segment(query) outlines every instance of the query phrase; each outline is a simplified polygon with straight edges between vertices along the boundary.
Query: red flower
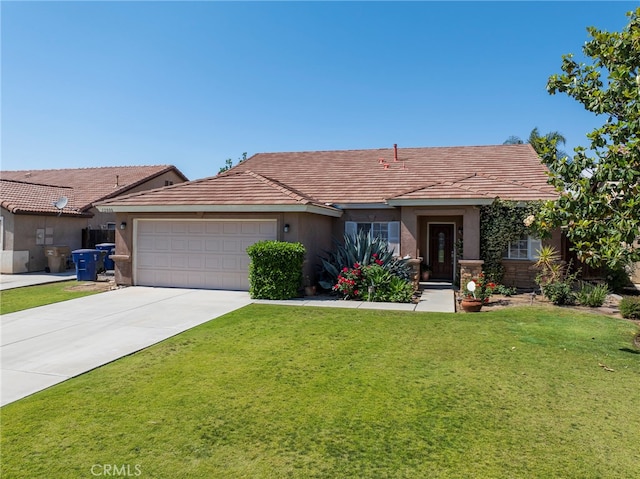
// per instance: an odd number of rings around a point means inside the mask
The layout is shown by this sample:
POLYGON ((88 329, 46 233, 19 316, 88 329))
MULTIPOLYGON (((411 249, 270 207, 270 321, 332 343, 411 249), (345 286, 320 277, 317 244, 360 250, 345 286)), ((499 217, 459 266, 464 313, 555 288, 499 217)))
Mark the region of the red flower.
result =
POLYGON ((377 258, 378 256, 378 254, 377 253, 373 253, 372 256, 373 258, 377 258))
POLYGON ((360 266, 358 262, 356 262, 353 267, 356 269, 360 268, 360 266))
POLYGON ((342 272, 348 272, 348 268, 346 267, 345 266, 342 270, 342 272))
POLYGON ((382 261, 378 259, 377 260, 376 258, 375 263, 379 265, 383 265, 383 261, 382 261))

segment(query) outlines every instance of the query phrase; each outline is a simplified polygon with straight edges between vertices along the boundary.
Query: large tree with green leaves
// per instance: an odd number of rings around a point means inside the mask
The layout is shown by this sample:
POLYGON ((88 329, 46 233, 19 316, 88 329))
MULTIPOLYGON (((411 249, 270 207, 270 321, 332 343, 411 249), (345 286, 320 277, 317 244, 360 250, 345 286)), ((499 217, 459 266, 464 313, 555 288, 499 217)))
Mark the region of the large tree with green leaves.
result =
POLYGON ((540 227, 563 226, 580 259, 591 265, 605 264, 613 268, 640 260, 640 250, 634 244, 640 234, 640 9, 628 13, 630 23, 620 32, 608 32, 589 27, 590 40, 585 43, 582 51, 590 63, 577 63, 571 54, 563 56, 562 73, 551 75, 546 88, 550 94, 565 93, 584 105, 585 109, 603 118, 603 125, 588 133, 589 147, 575 147, 573 158, 560 157, 554 153, 556 143, 552 140, 542 142, 539 153, 551 172, 550 181, 561 193, 560 199, 545 205, 537 219, 540 227))

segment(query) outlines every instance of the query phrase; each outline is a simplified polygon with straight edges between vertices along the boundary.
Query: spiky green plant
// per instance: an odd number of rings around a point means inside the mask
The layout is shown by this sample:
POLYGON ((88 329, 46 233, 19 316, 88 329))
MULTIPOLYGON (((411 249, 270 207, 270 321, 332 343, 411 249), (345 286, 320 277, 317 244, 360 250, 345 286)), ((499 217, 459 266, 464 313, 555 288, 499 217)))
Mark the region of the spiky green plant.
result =
POLYGON ((411 272, 406 260, 394 258, 393 251, 389 247, 388 241, 379 237, 372 238, 367 232, 361 231, 356 235, 344 235, 343 244, 334 239, 334 251, 326 252, 327 257, 321 258, 322 264, 319 283, 322 288, 329 290, 336 284, 338 276, 343 268, 352 268, 356 263, 363 267, 372 264, 378 264, 399 278, 406 280, 410 280, 411 272))

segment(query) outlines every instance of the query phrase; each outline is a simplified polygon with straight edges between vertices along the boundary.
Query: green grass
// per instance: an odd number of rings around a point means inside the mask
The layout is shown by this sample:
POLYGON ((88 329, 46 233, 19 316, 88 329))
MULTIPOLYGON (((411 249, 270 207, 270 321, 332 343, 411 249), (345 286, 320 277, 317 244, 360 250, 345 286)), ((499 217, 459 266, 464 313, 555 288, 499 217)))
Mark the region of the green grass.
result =
POLYGON ((93 465, 115 465, 149 478, 605 478, 636 477, 638 472, 640 355, 631 346, 638 327, 630 322, 555 308, 514 308, 472 315, 431 314, 251 305, 118 361, 2 408, 2 478, 90 477, 93 465))
POLYGON ((35 307, 77 298, 97 293, 100 291, 75 291, 67 290, 71 287, 86 284, 86 282, 66 281, 53 283, 5 290, 0 292, 0 314, 6 314, 35 307))

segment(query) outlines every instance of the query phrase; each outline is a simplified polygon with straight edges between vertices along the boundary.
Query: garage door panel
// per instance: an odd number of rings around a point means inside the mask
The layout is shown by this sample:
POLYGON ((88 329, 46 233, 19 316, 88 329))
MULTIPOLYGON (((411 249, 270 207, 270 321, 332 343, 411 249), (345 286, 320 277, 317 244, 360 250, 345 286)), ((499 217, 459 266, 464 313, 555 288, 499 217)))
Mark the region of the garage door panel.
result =
POLYGON ((136 274, 135 283, 141 285, 196 288, 248 290, 248 268, 250 260, 246 252, 246 248, 258 241, 269 239, 276 239, 276 221, 186 221, 140 220, 137 224, 136 244, 135 248, 136 274))
POLYGON ((221 241, 217 239, 209 239, 205 240, 205 251, 210 252, 220 252, 221 248, 221 241))
POLYGON ((259 223, 259 231, 262 236, 266 239, 276 238, 276 222, 270 222, 268 223, 259 223))
POLYGON ((187 222, 172 222, 171 225, 171 233, 180 235, 184 234, 188 232, 188 226, 187 222))

